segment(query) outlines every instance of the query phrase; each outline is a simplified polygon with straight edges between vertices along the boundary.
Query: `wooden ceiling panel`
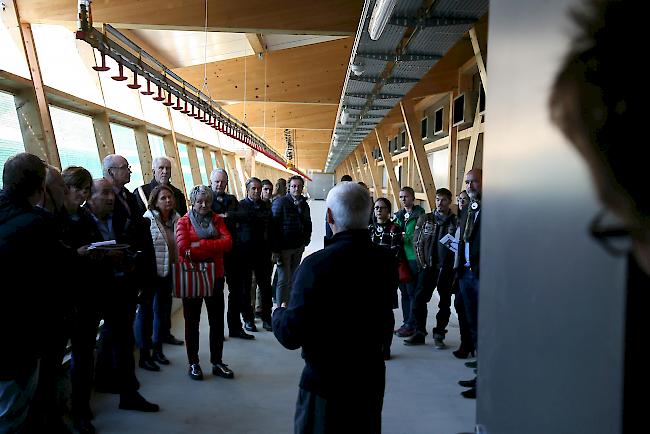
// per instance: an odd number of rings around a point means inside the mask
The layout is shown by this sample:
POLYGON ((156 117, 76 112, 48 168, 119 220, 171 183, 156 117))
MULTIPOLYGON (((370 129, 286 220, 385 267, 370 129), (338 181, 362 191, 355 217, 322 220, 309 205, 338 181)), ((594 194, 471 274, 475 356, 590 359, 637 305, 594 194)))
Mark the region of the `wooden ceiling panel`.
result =
MULTIPOLYGON (((266 54, 263 60, 250 56, 210 63, 207 67, 208 85, 213 98, 223 102, 256 101, 319 103, 338 105, 353 44, 353 38, 342 39, 288 49, 266 54), (323 65, 315 69, 314 65, 323 65), (244 99, 244 88, 247 92, 244 99)), ((174 69, 180 76, 198 88, 202 86, 204 78, 204 65, 174 69)))
POLYGON ((244 104, 234 104, 223 107, 226 111, 253 128, 262 128, 266 125, 267 129, 273 127, 283 129, 331 130, 334 124, 337 110, 337 106, 308 105, 292 104, 277 104, 269 103, 267 104, 246 104, 246 116, 244 116, 244 104), (266 115, 263 107, 266 106, 266 115))
MULTIPOLYGON (((243 2, 228 0, 210 0, 208 10, 208 27, 214 31, 257 33, 306 34, 335 35, 352 35, 356 32, 363 4, 363 0, 330 0, 308 1, 282 0, 247 0, 243 2)), ((203 30, 205 21, 205 0, 138 0, 94 0, 92 4, 93 19, 96 24, 108 23, 118 28, 145 29, 203 30)), ((18 0, 19 9, 23 21, 34 23, 50 23, 69 24, 77 21, 77 2, 73 0, 18 0)))

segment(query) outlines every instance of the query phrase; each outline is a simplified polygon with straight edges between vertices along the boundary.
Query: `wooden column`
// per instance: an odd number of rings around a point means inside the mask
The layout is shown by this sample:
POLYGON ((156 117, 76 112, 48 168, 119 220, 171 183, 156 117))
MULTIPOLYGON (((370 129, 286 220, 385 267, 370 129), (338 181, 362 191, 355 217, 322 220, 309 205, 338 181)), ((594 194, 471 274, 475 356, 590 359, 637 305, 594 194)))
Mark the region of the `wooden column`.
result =
POLYGON ((32 120, 39 126, 42 133, 34 136, 34 140, 28 142, 31 149, 26 150, 40 156, 45 156, 48 163, 61 169, 61 164, 56 142, 45 90, 31 27, 30 23, 21 23, 19 11, 16 0, 13 3, 17 21, 19 25, 24 48, 35 94, 35 98, 38 109, 38 116, 32 116, 32 120), (38 139, 42 137, 43 141, 38 139))
POLYGON ((136 145, 141 166, 142 174, 145 183, 152 179, 153 179, 152 158, 148 137, 147 128, 143 124, 135 128, 136 145))
POLYGON ((399 193, 400 187, 396 177, 392 160, 392 155, 389 153, 388 146, 385 135, 377 128, 375 130, 375 135, 377 139, 385 166, 388 173, 388 188, 387 193, 390 192, 393 196, 393 207, 398 210, 399 204, 399 193))
POLYGON ((195 185, 200 185, 203 183, 200 172, 198 159, 196 152, 196 146, 192 143, 188 143, 187 148, 188 156, 191 168, 192 179, 195 185))
POLYGON ((206 169, 208 177, 208 183, 210 183, 210 179, 209 178, 212 171, 214 169, 211 156, 211 150, 208 148, 203 148, 203 155, 206 167, 206 169))
POLYGON ((102 111, 102 112, 95 114, 92 118, 94 132, 100 160, 102 160, 107 156, 115 153, 114 143, 112 137, 112 133, 110 127, 109 119, 106 111, 102 111))
POLYGON ((15 102, 19 123, 26 152, 33 154, 44 160, 48 160, 46 149, 47 149, 46 140, 43 130, 36 96, 33 89, 29 88, 21 91, 15 94, 15 102))
POLYGON ((179 157, 177 145, 175 138, 175 134, 168 134, 162 137, 166 156, 170 159, 172 167, 171 183, 176 186, 184 192, 186 192, 185 184, 179 157))
POLYGON ((415 158, 415 163, 424 192, 426 195, 430 209, 435 209, 435 193, 436 189, 435 185, 422 140, 419 133, 417 135, 417 123, 412 101, 402 101, 400 104, 401 111, 403 116, 407 134, 413 150, 413 154, 415 158))
POLYGON ((381 176, 378 172, 377 162, 372 155, 372 149, 367 141, 363 141, 362 144, 365 155, 368 162, 368 173, 371 179, 375 199, 379 197, 383 196, 382 191, 381 176))

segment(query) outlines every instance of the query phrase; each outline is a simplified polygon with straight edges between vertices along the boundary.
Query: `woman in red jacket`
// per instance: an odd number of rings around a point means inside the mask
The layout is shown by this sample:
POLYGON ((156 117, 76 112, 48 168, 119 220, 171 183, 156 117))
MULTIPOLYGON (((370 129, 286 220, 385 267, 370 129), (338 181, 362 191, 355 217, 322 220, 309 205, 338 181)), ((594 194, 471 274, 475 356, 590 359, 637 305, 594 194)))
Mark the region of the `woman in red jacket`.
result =
POLYGON ((210 327, 210 351, 213 374, 225 378, 233 378, 234 374, 222 360, 224 323, 224 275, 223 254, 232 248, 232 239, 222 218, 211 210, 213 198, 212 190, 208 186, 200 185, 194 187, 190 193, 191 208, 186 215, 180 218, 178 222, 176 235, 179 261, 187 261, 186 252, 189 252, 192 261, 213 261, 216 265, 216 279, 212 296, 182 299, 184 317, 185 321, 185 339, 189 365, 189 377, 195 380, 203 380, 203 375, 198 359, 199 342, 199 327, 202 304, 205 299, 210 327))

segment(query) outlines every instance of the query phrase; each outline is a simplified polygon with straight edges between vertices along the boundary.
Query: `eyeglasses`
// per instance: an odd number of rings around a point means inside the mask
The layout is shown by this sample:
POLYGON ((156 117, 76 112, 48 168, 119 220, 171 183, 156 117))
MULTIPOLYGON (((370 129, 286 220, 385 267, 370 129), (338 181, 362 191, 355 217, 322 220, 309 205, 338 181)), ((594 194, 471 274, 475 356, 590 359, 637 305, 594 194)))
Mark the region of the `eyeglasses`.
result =
POLYGON ((374 210, 388 209, 387 208, 387 206, 374 206, 374 210))
POLYGON ((594 218, 588 227, 591 234, 610 255, 619 257, 628 255, 632 248, 632 235, 635 231, 624 226, 617 217, 607 210, 601 210, 594 218))
POLYGON ((126 165, 128 166, 110 167, 113 169, 118 169, 122 170, 126 169, 130 171, 131 171, 132 167, 131 165, 126 165))

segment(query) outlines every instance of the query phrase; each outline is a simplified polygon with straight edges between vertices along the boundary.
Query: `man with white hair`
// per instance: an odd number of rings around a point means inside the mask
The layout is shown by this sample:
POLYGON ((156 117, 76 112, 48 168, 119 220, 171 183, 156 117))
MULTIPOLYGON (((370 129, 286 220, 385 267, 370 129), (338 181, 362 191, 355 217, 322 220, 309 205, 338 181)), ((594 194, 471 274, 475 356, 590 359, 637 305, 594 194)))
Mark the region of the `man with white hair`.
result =
POLYGON ((296 272, 289 304, 276 309, 273 315, 273 332, 282 345, 291 350, 301 347, 305 364, 300 383, 295 418, 295 433, 381 432, 381 418, 385 381, 384 347, 391 339, 394 322, 392 307, 398 276, 396 259, 388 250, 372 243, 368 234, 367 226, 371 203, 368 191, 356 183, 345 182, 337 185, 329 193, 327 199, 327 220, 332 229, 333 237, 327 247, 305 258, 296 272), (353 339, 340 339, 349 334, 349 325, 352 321, 366 326, 363 335, 353 339), (345 367, 341 363, 341 355, 345 355, 345 367))

